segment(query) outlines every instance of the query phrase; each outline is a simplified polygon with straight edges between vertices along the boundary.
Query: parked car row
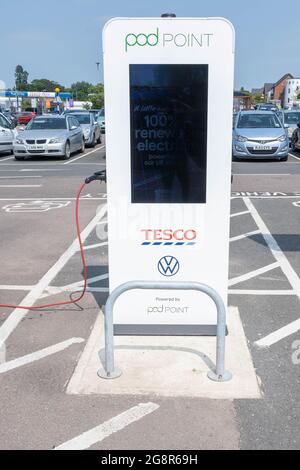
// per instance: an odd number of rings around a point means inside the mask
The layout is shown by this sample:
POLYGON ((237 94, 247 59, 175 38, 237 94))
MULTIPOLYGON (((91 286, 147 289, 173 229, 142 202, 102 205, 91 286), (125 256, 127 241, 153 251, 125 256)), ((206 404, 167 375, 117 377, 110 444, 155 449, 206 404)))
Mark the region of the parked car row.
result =
POLYGON ((60 115, 50 114, 32 117, 23 131, 16 129, 14 124, 6 117, 0 113, 0 152, 7 151, 13 152, 16 160, 22 160, 31 156, 48 156, 59 157, 63 159, 69 159, 72 153, 78 151, 84 152, 86 145, 93 147, 102 141, 100 125, 95 117, 95 113, 83 110, 75 112, 60 115))

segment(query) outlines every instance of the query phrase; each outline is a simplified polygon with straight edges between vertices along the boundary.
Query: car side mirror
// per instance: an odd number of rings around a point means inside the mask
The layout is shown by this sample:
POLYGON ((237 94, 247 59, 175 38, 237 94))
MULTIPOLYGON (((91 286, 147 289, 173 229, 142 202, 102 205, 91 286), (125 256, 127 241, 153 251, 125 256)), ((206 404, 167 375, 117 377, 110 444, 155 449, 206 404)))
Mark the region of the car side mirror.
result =
POLYGON ((297 127, 300 128, 300 123, 297 123, 297 127))
POLYGON ((289 128, 289 124, 284 124, 284 128, 289 128))
POLYGON ((77 126, 73 125, 70 127, 70 130, 74 130, 77 129, 77 126))

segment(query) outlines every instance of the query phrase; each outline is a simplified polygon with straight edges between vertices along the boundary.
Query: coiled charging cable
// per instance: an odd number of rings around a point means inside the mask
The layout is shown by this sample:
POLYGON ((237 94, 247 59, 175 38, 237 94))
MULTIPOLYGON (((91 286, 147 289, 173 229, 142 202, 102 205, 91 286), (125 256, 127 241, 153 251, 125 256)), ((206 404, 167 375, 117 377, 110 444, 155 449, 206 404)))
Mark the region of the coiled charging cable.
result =
POLYGON ((28 310, 37 310, 49 308, 58 306, 74 304, 80 301, 84 296, 86 292, 87 286, 87 268, 85 258, 84 249, 81 237, 81 232, 79 220, 79 203, 82 191, 83 191, 86 185, 95 180, 102 181, 106 182, 106 169, 95 173, 91 176, 87 178, 81 185, 76 196, 75 213, 76 231, 80 249, 80 252, 83 269, 83 288, 80 294, 77 298, 67 301, 63 301, 47 304, 31 306, 24 306, 9 304, 0 304, 0 308, 18 308, 28 310))

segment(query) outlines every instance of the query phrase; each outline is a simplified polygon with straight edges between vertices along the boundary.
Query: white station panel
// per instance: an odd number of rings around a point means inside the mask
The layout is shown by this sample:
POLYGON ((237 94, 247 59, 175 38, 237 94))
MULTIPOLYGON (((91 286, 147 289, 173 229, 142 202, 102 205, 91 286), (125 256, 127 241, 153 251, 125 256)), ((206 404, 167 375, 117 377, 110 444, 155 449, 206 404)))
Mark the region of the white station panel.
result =
MULTIPOLYGON (((135 280, 159 281, 164 280, 203 282, 217 290, 227 305, 232 116, 234 53, 234 33, 232 25, 223 18, 118 18, 108 22, 104 29, 104 72, 105 94, 109 256, 110 292, 124 282, 135 280)), ((114 311, 115 334, 215 334, 216 312, 213 302, 206 295, 191 291, 147 291, 128 291, 117 300, 114 311)))

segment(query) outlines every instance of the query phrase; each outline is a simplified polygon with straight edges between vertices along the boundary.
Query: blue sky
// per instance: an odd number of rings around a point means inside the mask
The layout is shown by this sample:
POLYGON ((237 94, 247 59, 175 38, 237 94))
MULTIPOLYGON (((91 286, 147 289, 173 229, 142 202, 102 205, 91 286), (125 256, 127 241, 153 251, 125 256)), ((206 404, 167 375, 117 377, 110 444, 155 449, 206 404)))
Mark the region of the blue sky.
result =
POLYGON ((227 18, 234 24, 236 31, 236 52, 235 85, 237 89, 242 86, 249 88, 261 86, 265 82, 274 82, 287 71, 300 77, 300 51, 299 46, 300 24, 300 0, 292 0, 284 2, 277 0, 248 0, 247 2, 239 0, 169 0, 50 0, 0 0, 0 15, 1 21, 0 36, 1 40, 0 71, 0 79, 10 86, 14 85, 14 67, 20 63, 29 73, 29 80, 36 78, 49 78, 68 86, 75 81, 84 80, 94 83, 102 80, 101 30, 105 22, 110 18, 116 16, 159 16, 163 12, 174 12, 179 16, 203 17, 210 16, 222 16, 227 18), (96 61, 101 62, 101 69, 97 72, 96 61))

